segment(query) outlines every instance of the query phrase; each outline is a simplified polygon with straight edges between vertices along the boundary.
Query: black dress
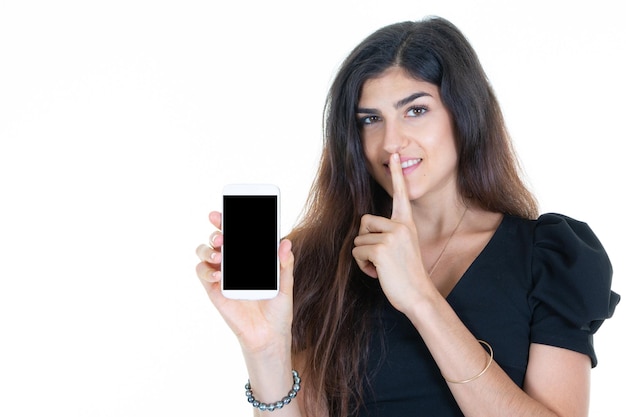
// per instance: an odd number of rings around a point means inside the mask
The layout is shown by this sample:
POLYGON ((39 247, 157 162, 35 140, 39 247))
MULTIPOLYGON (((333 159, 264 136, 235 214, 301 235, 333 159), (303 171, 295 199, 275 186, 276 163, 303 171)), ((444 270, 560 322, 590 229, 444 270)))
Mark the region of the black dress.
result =
MULTIPOLYGON (((448 296, 447 300, 459 317, 476 338, 487 341, 493 348, 495 360, 518 386, 522 386, 528 361, 529 345, 535 343, 561 347, 589 355, 593 367, 597 364, 593 346, 593 335, 605 319, 611 316, 620 297, 610 290, 612 270, 609 260, 601 244, 586 224, 558 214, 546 214, 533 221, 505 215, 494 235, 448 296)), ((437 366, 420 336, 409 320, 388 303, 380 291, 382 310, 376 315, 382 318, 372 339, 370 358, 367 364, 369 383, 365 389, 365 407, 360 412, 360 417, 442 417, 462 415, 437 366)))

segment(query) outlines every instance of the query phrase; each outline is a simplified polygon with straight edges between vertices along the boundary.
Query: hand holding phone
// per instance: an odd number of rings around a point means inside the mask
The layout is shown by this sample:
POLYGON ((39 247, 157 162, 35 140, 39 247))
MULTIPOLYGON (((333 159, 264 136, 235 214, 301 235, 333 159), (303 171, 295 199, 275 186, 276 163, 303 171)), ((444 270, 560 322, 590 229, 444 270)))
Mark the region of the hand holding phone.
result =
POLYGON ((280 193, 277 186, 268 184, 229 184, 223 188, 222 229, 223 233, 222 258, 222 292, 226 298, 254 300, 273 298, 278 294, 280 265, 278 255, 278 249, 280 242, 280 193))

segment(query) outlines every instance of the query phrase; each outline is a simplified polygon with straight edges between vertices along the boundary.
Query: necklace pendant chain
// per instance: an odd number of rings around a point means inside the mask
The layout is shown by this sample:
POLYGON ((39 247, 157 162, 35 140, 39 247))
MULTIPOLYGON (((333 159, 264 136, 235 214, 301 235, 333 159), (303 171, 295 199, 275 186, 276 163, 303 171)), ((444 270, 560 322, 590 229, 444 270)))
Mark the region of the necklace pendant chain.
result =
POLYGON ((457 224, 448 238, 443 248, 435 261, 433 265, 430 269, 428 273, 429 276, 432 276, 433 273, 439 264, 441 260, 443 255, 447 248, 452 238, 455 234, 459 228, 464 218, 468 208, 466 206, 457 224))

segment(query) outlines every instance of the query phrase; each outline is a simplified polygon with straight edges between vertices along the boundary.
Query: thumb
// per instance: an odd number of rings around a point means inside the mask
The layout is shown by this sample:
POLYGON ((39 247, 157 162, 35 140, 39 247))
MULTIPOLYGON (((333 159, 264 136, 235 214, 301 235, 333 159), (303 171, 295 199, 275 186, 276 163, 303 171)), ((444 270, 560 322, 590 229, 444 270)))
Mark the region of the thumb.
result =
POLYGON ((293 279, 294 257, 292 250, 292 242, 288 239, 283 239, 280 243, 278 253, 280 264, 280 292, 291 297, 293 290, 293 279))

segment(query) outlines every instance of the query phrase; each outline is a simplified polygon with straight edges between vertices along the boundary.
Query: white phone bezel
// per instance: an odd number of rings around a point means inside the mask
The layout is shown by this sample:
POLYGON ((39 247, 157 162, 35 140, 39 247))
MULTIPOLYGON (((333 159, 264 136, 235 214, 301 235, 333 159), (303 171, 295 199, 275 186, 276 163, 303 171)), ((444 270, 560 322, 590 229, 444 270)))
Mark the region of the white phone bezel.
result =
MULTIPOLYGON (((273 298, 278 295, 280 280, 279 278, 280 264, 278 256, 278 247, 280 243, 280 191, 278 186, 271 184, 228 184, 223 187, 223 196, 241 195, 245 196, 268 195, 277 197, 276 226, 277 227, 276 234, 277 238, 276 243, 276 289, 266 290, 240 290, 224 289, 224 280, 221 281, 221 290, 223 295, 227 298, 245 300, 257 300, 273 298)), ((222 223, 224 224, 228 221, 227 216, 222 207, 222 223)), ((224 266, 222 263, 222 277, 225 277, 228 271, 224 271, 224 266)), ((228 250, 227 247, 222 247, 222 251, 228 250)))

